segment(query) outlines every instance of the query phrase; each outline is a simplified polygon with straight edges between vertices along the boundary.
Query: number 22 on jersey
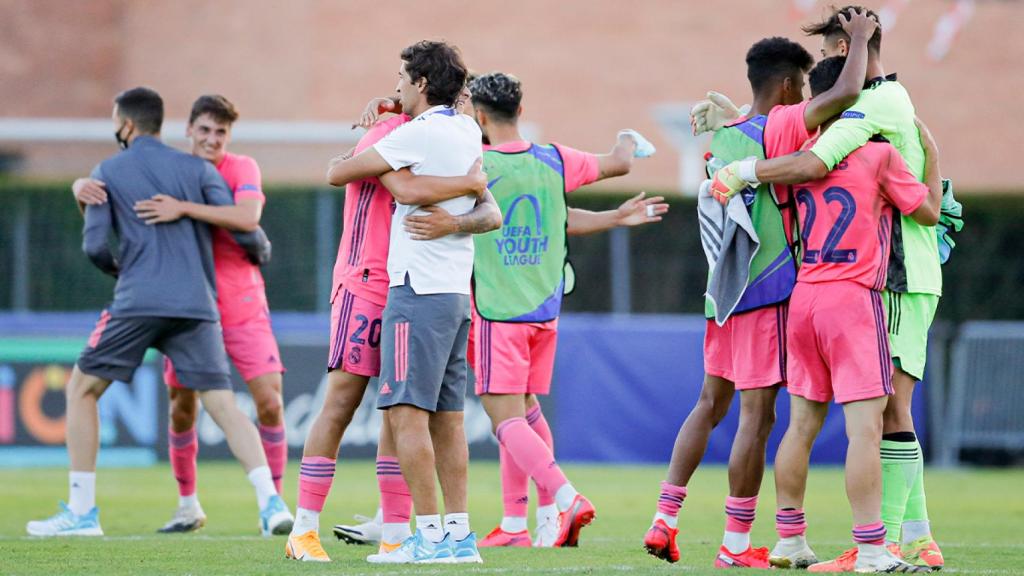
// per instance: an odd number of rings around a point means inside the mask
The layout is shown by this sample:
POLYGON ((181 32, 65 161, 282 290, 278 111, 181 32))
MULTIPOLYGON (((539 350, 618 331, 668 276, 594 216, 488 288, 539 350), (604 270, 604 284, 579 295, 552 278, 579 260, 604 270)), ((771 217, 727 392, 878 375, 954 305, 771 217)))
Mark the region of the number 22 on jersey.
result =
POLYGON ((857 208, 852 193, 841 187, 833 186, 826 189, 823 196, 826 211, 830 217, 835 211, 834 206, 838 208, 838 212, 822 246, 818 247, 810 247, 809 240, 818 215, 818 206, 812 193, 806 188, 797 189, 795 196, 798 204, 803 207, 805 216, 801 238, 804 252, 802 262, 812 264, 820 262, 842 264, 856 263, 857 259, 857 249, 842 249, 838 247, 856 213, 857 208))

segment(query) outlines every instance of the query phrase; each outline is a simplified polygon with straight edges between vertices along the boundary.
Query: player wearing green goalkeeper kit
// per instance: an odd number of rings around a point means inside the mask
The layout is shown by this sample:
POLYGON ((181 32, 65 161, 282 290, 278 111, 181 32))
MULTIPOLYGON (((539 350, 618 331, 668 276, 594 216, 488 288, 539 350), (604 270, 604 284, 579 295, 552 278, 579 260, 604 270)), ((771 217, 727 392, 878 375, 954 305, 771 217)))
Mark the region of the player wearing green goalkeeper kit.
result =
MULTIPOLYGON (((885 410, 881 448, 883 471, 883 517, 891 550, 899 548, 906 559, 916 564, 936 568, 943 566, 942 555, 931 534, 926 507, 923 480, 923 455, 915 434, 911 405, 914 384, 924 376, 928 329, 933 319, 942 288, 940 264, 934 227, 921 225, 906 217, 894 221, 892 247, 885 295, 891 352, 896 369, 893 378, 895 393, 885 410)), ((881 29, 870 39, 867 81, 858 101, 841 116, 810 150, 771 160, 748 159, 735 162, 720 170, 713 184, 715 196, 726 198, 754 182, 799 183, 820 179, 835 167, 842 168, 844 158, 876 134, 881 134, 895 146, 912 172, 920 181, 923 177, 925 156, 914 120, 915 110, 907 92, 893 75, 885 75, 880 55, 881 35, 881 29)), ((803 28, 806 33, 823 37, 822 52, 825 57, 847 54, 850 38, 842 29, 838 16, 853 9, 849 6, 835 11, 826 21, 803 28)))

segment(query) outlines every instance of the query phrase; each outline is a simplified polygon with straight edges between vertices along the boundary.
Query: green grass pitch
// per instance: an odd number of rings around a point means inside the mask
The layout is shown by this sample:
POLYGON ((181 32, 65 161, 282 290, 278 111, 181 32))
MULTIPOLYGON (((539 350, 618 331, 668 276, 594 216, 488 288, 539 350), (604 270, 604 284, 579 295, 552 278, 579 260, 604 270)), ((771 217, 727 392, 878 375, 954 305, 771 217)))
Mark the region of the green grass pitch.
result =
MULTIPOLYGON (((176 488, 167 465, 146 469, 100 469, 98 497, 105 539, 33 539, 24 536, 24 522, 53 514, 58 499, 66 498, 66 471, 62 469, 0 470, 0 574, 191 574, 286 575, 422 573, 513 574, 710 574, 724 524, 723 503, 727 488, 725 469, 718 467, 701 468, 690 485, 690 495, 680 516, 682 561, 672 566, 648 556, 640 544, 653 512, 664 467, 564 466, 576 486, 594 501, 598 514, 594 524, 583 531, 579 549, 484 549, 484 565, 391 567, 380 569, 363 561, 372 548, 338 543, 329 530, 334 523, 350 521, 353 513, 372 514, 377 504, 373 461, 342 461, 321 522, 324 545, 334 562, 322 565, 284 560, 284 537, 265 539, 256 535, 257 516, 254 496, 241 469, 233 463, 199 462, 199 493, 208 517, 208 527, 193 535, 165 536, 154 533, 170 516, 176 504, 176 488)), ((952 470, 930 470, 925 474, 933 527, 948 562, 944 574, 1024 574, 1024 471, 952 470)), ((806 505, 810 542, 821 558, 835 556, 850 544, 850 521, 840 468, 815 468, 811 474, 806 505)), ((473 463, 470 480, 470 520, 481 537, 501 519, 500 480, 495 462, 473 463)), ((774 542, 774 495, 770 472, 765 481, 753 535, 754 545, 771 546, 774 542)), ((292 461, 285 485, 285 500, 294 507, 298 464, 292 461)))

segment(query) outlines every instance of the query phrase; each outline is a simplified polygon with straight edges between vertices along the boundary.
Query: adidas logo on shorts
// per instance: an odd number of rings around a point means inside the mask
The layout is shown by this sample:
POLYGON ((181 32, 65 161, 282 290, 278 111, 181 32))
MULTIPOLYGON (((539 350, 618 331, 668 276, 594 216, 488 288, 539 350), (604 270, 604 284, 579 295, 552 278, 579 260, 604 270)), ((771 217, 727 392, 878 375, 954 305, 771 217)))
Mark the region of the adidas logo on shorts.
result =
POLYGON ((381 387, 379 393, 381 395, 388 395, 392 393, 392 392, 391 388, 387 382, 385 382, 381 387))

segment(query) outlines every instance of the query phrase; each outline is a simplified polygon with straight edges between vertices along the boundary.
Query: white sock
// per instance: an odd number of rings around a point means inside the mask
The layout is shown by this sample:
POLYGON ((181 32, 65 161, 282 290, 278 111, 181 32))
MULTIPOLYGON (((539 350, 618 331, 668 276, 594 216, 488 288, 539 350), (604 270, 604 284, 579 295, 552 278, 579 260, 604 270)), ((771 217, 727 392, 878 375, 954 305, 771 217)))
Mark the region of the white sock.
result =
POLYGON ((373 518, 373 522, 379 525, 383 524, 383 516, 382 509, 383 508, 379 507, 376 511, 375 515, 373 518))
POLYGON ((179 508, 200 508, 197 493, 192 494, 187 496, 179 496, 179 508))
POLYGON ((416 515, 416 529, 421 532, 426 539, 432 542, 437 543, 444 539, 445 533, 441 520, 440 514, 433 514, 431 515, 416 515))
POLYGON ((320 513, 315 511, 299 507, 296 510, 295 519, 291 533, 293 535, 299 536, 312 530, 318 533, 319 525, 319 519, 320 513))
POLYGON ((465 513, 452 513, 444 515, 444 521, 445 531, 452 536, 452 541, 459 541, 465 539, 470 533, 469 514, 465 513))
POLYGON ((543 506, 538 506, 536 510, 536 517, 538 525, 551 521, 555 521, 559 514, 557 506, 555 503, 543 506))
POLYGON ((514 517, 504 516, 501 521, 500 527, 504 532, 513 533, 521 532, 527 530, 527 522, 525 517, 514 517))
POLYGON ((801 548, 806 546, 806 539, 805 535, 797 535, 789 537, 781 537, 778 542, 783 546, 789 548, 801 548))
POLYGON ((901 531, 902 535, 902 543, 907 544, 919 539, 927 537, 931 537, 930 524, 928 520, 923 520, 919 521, 907 521, 903 522, 901 531))
POLYGON ((877 545, 861 543, 857 543, 858 551, 858 560, 871 561, 883 557, 886 552, 886 548, 882 545, 877 545))
POLYGON ((410 536, 411 536, 411 531, 407 522, 405 523, 382 523, 382 541, 391 544, 396 544, 402 542, 410 536))
POLYGON ((265 508, 270 498, 277 494, 273 481, 269 466, 261 466, 251 470, 247 475, 249 480, 255 489, 257 498, 258 506, 261 510, 265 508))
POLYGON ((654 521, 662 520, 671 528, 677 528, 677 524, 678 520, 677 516, 671 516, 667 514, 661 512, 657 512, 654 516, 654 521))
POLYGON ((745 532, 735 532, 725 531, 723 539, 723 544, 730 553, 739 554, 750 548, 750 534, 745 532))
POLYGON ((577 490, 568 482, 560 487, 555 494, 555 501, 559 511, 564 511, 569 509, 573 501, 578 494, 577 490))
POLYGON ((70 471, 69 476, 69 497, 68 506, 75 515, 81 516, 89 513, 95 506, 95 494, 96 472, 82 472, 70 471))

